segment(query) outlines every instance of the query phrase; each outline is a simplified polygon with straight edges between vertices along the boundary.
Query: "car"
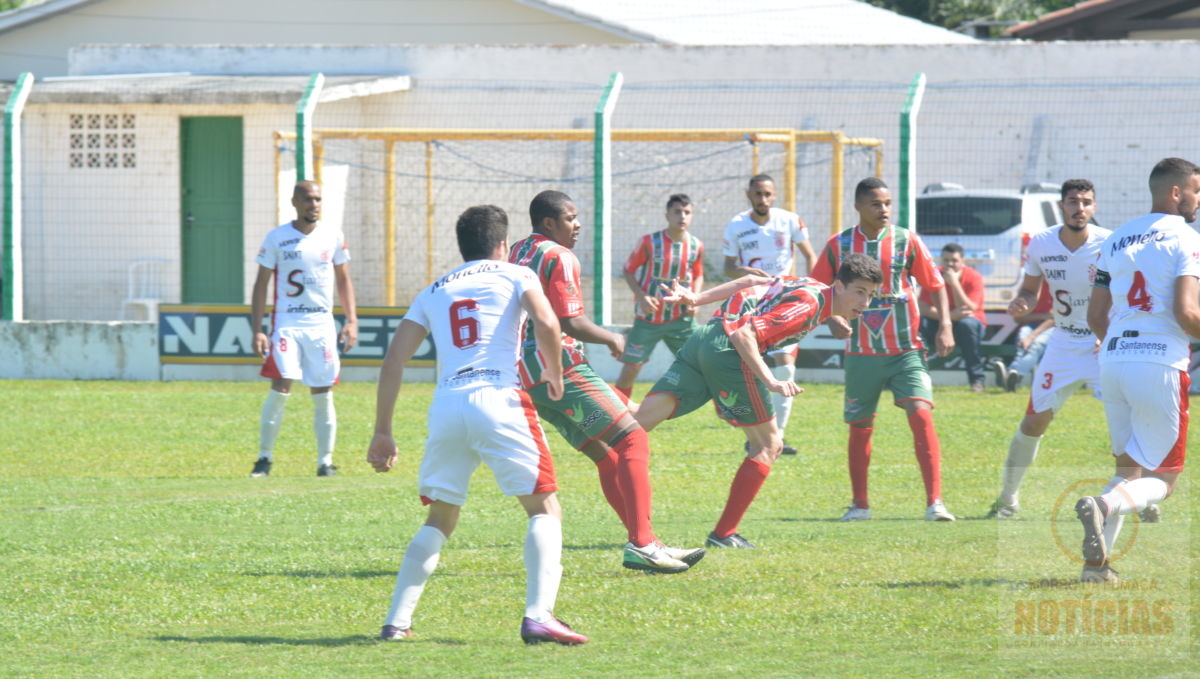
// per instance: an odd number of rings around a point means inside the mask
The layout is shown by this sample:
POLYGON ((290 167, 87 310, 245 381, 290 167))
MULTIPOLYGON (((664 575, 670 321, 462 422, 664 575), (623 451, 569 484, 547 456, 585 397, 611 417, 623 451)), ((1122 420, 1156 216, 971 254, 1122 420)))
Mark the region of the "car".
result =
POLYGON ((1045 183, 1026 185, 1017 190, 967 189, 958 184, 940 183, 926 186, 916 200, 917 232, 936 258, 944 245, 954 242, 963 247, 966 264, 982 274, 985 284, 985 308, 990 309, 1004 309, 1014 297, 1022 279, 1022 269, 1026 245, 1033 234, 1062 222, 1059 186, 1045 183))

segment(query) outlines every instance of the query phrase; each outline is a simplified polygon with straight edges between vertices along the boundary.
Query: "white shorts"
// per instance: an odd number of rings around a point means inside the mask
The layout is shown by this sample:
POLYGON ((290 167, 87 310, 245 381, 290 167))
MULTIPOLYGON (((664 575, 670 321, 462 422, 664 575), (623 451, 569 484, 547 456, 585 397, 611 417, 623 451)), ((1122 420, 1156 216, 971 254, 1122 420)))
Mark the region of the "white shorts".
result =
POLYGON ((1163 364, 1131 361, 1106 363, 1101 369, 1101 385, 1104 396, 1104 404, 1114 455, 1127 454, 1144 469, 1166 473, 1181 472, 1185 462, 1188 419, 1188 389, 1190 381, 1187 372, 1163 364))
POLYGON ((1029 403, 1026 413, 1033 414, 1053 410, 1056 414, 1081 385, 1086 385, 1097 398, 1102 398, 1099 383, 1099 368, 1098 357, 1091 344, 1068 343, 1057 343, 1052 338, 1033 373, 1029 403))
POLYGON ((509 496, 519 496, 556 491, 557 487, 551 454, 533 402, 524 390, 513 387, 476 384, 466 388, 440 388, 436 390, 428 414, 429 435, 419 473, 419 488, 423 502, 440 501, 461 506, 466 500, 470 477, 482 460, 490 468, 502 493, 509 496))
POLYGON ((283 327, 274 329, 271 339, 271 349, 260 372, 261 376, 274 379, 301 380, 309 387, 329 387, 337 384, 340 370, 340 360, 337 349, 337 332, 335 324, 331 323, 325 326, 283 327))

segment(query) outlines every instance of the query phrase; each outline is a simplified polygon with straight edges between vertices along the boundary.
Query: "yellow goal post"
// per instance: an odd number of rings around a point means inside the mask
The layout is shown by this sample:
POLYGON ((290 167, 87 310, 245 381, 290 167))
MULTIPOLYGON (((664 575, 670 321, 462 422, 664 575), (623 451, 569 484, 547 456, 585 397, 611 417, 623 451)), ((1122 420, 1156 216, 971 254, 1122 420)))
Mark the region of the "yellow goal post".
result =
MULTIPOLYGON (((314 179, 323 185, 327 146, 338 139, 379 144, 382 157, 378 173, 382 176, 381 197, 383 204, 382 227, 382 303, 388 306, 396 305, 397 187, 396 151, 399 144, 424 144, 424 278, 426 284, 434 279, 438 270, 435 264, 435 155, 440 143, 460 141, 520 142, 593 142, 595 132, 590 129, 479 129, 391 128, 319 128, 313 130, 314 179)), ((870 137, 850 137, 840 131, 818 131, 787 128, 762 129, 614 129, 611 133, 612 142, 660 142, 673 143, 704 142, 747 143, 752 150, 748 177, 759 173, 760 147, 767 144, 781 146, 783 176, 780 190, 785 208, 795 212, 797 203, 797 148, 803 144, 825 144, 829 146, 829 223, 833 234, 841 230, 846 150, 853 146, 872 153, 871 170, 875 177, 882 177, 884 140, 870 137)), ((287 218, 282 211, 292 188, 285 181, 284 155, 297 136, 293 131, 277 131, 273 133, 277 224, 287 218)))

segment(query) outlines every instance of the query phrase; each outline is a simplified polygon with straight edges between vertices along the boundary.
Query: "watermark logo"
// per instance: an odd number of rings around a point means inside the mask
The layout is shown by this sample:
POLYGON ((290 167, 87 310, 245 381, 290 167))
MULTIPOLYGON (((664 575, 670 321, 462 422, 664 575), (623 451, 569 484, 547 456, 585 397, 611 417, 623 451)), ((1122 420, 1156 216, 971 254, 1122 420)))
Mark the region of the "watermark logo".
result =
MULTIPOLYGON (((1084 557, 1084 523, 1077 517, 1076 506, 1082 497, 1103 495, 1109 480, 1095 477, 1095 470, 1031 468, 1022 485, 1020 518, 997 521, 997 612, 998 654, 1001 658, 1090 660, 1099 658, 1155 660, 1190 657, 1190 513, 1182 480, 1167 504, 1180 510, 1163 514, 1163 523, 1143 523, 1136 512, 1125 516, 1103 563, 1084 557)), ((1116 515, 1107 518, 1110 536, 1116 515)))

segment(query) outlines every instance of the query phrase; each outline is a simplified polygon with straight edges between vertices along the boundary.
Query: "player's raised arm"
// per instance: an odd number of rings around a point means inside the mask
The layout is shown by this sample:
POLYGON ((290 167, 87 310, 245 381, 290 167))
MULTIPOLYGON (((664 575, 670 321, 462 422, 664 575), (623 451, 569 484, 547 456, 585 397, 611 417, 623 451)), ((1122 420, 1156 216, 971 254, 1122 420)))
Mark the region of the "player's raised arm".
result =
POLYGON ((395 333, 382 365, 378 383, 374 435, 369 447, 367 461, 379 472, 385 472, 391 469, 397 458, 398 451, 392 435, 392 420, 396 401, 401 387, 405 364, 414 356, 427 334, 426 329, 416 322, 404 318, 395 333))
POLYGON ((661 300, 668 303, 682 302, 690 306, 701 306, 726 299, 738 291, 750 286, 769 283, 773 278, 769 276, 752 274, 743 276, 701 292, 696 292, 685 287, 679 285, 678 281, 673 281, 671 289, 663 286, 664 295, 661 300))
POLYGON ((534 331, 539 353, 544 363, 541 375, 546 382, 548 395, 551 400, 557 401, 561 399, 563 392, 562 378, 563 374, 562 359, 561 326, 547 298, 540 289, 529 289, 521 297, 521 306, 528 314, 534 325, 534 331))

